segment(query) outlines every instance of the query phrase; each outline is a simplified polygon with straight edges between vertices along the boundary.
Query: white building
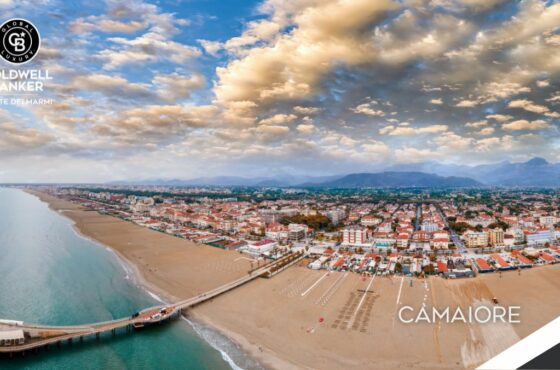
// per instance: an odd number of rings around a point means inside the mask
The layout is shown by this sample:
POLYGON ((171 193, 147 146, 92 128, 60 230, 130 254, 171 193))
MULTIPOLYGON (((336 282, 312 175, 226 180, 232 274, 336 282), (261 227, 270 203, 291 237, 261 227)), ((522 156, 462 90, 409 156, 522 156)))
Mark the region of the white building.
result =
POLYGON ((10 330, 0 331, 0 346, 6 346, 19 345, 24 344, 25 340, 24 331, 21 329, 18 329, 14 330, 10 330))
POLYGON ((307 225, 301 224, 292 223, 288 225, 288 239, 294 241, 300 240, 306 238, 308 233, 308 229, 307 225))
POLYGON ((333 209, 326 212, 326 216, 330 219, 333 224, 336 225, 343 221, 345 219, 346 215, 345 211, 342 209, 333 209))
POLYGON ((277 247, 277 242, 269 239, 265 239, 260 241, 259 241, 252 244, 248 244, 245 248, 245 252, 255 257, 258 257, 264 254, 268 253, 277 247))
POLYGON ((537 246, 537 245, 541 246, 545 244, 553 241, 555 237, 553 230, 544 229, 546 230, 527 231, 525 232, 527 244, 530 246, 537 246))
POLYGON ((382 219, 371 215, 366 215, 362 217, 360 223, 364 226, 373 226, 377 225, 382 222, 382 219))
POLYGON ((429 221, 426 221, 421 224, 421 230, 428 232, 434 232, 438 230, 439 229, 439 225, 437 223, 429 221))
POLYGON ((540 224, 544 225, 542 226, 547 226, 549 227, 554 225, 557 221, 556 217, 554 216, 541 216, 539 219, 540 224))

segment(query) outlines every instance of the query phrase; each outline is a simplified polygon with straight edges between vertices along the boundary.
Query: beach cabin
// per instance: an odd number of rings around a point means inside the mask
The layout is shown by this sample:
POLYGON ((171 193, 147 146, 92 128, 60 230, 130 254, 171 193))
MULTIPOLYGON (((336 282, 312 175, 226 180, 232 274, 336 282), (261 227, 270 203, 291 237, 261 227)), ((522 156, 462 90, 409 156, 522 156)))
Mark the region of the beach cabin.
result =
POLYGON ((447 264, 441 261, 437 261, 437 265, 438 273, 441 274, 445 274, 449 271, 448 270, 447 264))
POLYGON ((362 272, 366 270, 370 259, 365 257, 363 258, 362 258, 361 262, 357 270, 360 272, 362 272))
POLYGON ((332 269, 337 270, 341 269, 345 262, 345 258, 344 257, 340 257, 339 259, 334 262, 331 266, 332 269))
POLYGON ((545 252, 541 252, 540 257, 544 262, 546 264, 551 264, 556 263, 556 259, 551 255, 545 252))
POLYGON ((321 269, 322 265, 322 264, 320 260, 321 259, 317 259, 309 264, 308 267, 313 270, 317 270, 321 269))
POLYGON ((367 269, 369 272, 373 272, 374 268, 375 270, 376 263, 375 259, 371 259, 373 260, 370 260, 368 264, 367 269))
POLYGON ((533 264, 531 260, 519 253, 518 253, 514 255, 518 259, 519 263, 519 267, 524 268, 529 268, 533 266, 533 264))
POLYGON ((385 272, 388 266, 387 263, 379 263, 378 266, 378 270, 377 268, 378 273, 383 272, 385 272))
POLYGON ((453 269, 449 271, 449 274, 454 276, 457 278, 467 278, 474 277, 474 274, 472 270, 467 268, 462 268, 460 269, 453 269))
POLYGON ((494 260, 499 270, 509 270, 513 268, 513 267, 504 260, 501 256, 497 254, 493 254, 492 257, 494 260))
POLYGON ((493 270, 491 266, 483 259, 481 258, 477 258, 475 261, 475 263, 477 267, 479 272, 482 273, 492 272, 493 270))

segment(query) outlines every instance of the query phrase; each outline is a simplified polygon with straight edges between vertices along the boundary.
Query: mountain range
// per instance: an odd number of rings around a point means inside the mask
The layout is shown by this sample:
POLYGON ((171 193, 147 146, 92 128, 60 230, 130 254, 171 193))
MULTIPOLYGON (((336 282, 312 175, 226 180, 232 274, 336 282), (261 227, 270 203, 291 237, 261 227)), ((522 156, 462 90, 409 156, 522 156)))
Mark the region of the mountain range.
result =
POLYGON ((382 172, 370 173, 355 173, 342 175, 322 176, 295 176, 283 174, 273 177, 257 177, 253 178, 234 176, 203 177, 186 180, 178 179, 167 180, 159 179, 136 181, 120 181, 107 183, 111 185, 146 185, 169 186, 275 186, 282 187, 290 186, 351 188, 362 187, 475 187, 480 186, 529 187, 560 187, 560 163, 553 164, 540 157, 536 157, 526 162, 517 163, 505 162, 473 166, 442 163, 435 161, 393 166, 382 172))
POLYGON ((491 164, 473 166, 450 164, 444 164, 437 162, 427 162, 410 165, 401 165, 392 167, 391 171, 407 172, 411 170, 436 174, 442 176, 463 176, 471 178, 485 185, 512 187, 510 186, 547 187, 556 187, 560 186, 560 163, 553 164, 540 157, 536 157, 528 161, 519 163, 503 162, 491 164))
POLYGON ((362 173, 350 174, 337 179, 313 184, 311 183, 303 184, 309 186, 317 186, 337 188, 349 188, 372 187, 380 188, 409 187, 468 187, 481 186, 482 184, 475 180, 469 178, 452 176, 444 177, 438 175, 420 172, 405 172, 388 171, 379 173, 362 173))

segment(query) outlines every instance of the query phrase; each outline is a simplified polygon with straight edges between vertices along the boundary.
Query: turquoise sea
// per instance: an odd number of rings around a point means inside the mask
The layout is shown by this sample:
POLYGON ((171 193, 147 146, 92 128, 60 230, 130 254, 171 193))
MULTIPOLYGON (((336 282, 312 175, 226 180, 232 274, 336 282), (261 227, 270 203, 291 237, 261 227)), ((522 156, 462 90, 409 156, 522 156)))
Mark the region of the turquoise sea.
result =
MULTIPOLYGON (((17 189, 0 188, 0 318, 43 324, 57 325, 82 324, 107 320, 127 316, 143 308, 158 304, 157 298, 136 284, 134 278, 125 265, 107 248, 77 234, 70 220, 54 211, 34 196, 17 189)), ((209 328, 180 319, 138 332, 126 333, 123 329, 114 337, 105 333, 100 340, 90 339, 83 343, 63 344, 61 348, 51 347, 50 351, 41 350, 37 353, 28 353, 10 358, 0 357, 0 369, 72 370, 77 369, 251 369, 260 367, 237 349, 235 345, 209 328)))

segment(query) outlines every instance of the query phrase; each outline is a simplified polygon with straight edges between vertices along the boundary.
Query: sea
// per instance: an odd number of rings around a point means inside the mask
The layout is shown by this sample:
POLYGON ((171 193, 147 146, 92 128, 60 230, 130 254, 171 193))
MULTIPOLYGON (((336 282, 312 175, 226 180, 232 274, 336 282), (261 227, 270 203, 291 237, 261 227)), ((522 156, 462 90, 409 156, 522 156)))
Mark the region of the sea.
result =
MULTIPOLYGON (((160 298, 143 288, 136 280, 130 268, 110 249, 78 234, 71 220, 51 209, 36 197, 16 188, 0 188, 0 318, 49 325, 66 325, 94 323, 128 316, 142 309, 162 303, 160 298)), ((101 339, 90 338, 81 343, 75 340, 73 344, 64 343, 59 347, 51 345, 49 351, 43 349, 15 355, 11 358, 0 355, 0 369, 66 370, 87 369, 216 369, 261 369, 260 365, 241 351, 236 344, 207 326, 183 318, 138 331, 127 332, 122 328, 114 337, 109 333, 102 334, 101 339)))

